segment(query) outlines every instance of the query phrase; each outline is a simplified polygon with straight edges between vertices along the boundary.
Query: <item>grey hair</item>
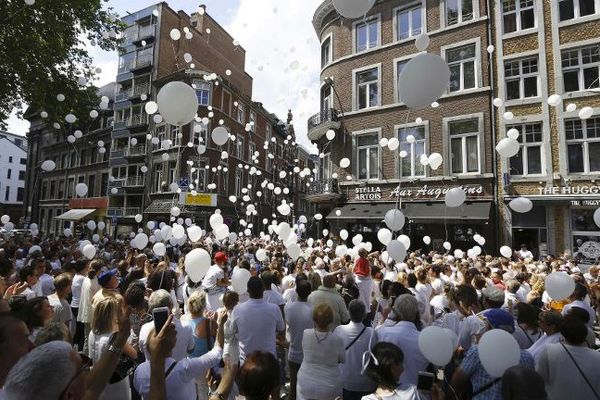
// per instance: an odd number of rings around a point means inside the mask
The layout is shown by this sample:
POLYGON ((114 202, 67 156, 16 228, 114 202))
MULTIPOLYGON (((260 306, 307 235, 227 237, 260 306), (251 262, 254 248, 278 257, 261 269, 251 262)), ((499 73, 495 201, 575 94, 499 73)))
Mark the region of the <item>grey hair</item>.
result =
POLYGON ((7 399, 16 400, 37 400, 58 399, 76 373, 76 367, 71 356, 73 349, 69 343, 62 341, 53 341, 35 348, 19 360, 7 376, 4 387, 4 394, 7 399))
POLYGON ((60 322, 52 322, 40 330, 35 340, 35 345, 39 346, 52 341, 64 341, 68 342, 70 339, 70 334, 67 327, 64 323, 60 322))
POLYGON ((516 280, 509 280, 507 284, 507 288, 509 292, 514 294, 515 293, 519 290, 520 286, 520 283, 516 280))
POLYGON ((352 299, 348 305, 348 309, 350 316, 351 321, 356 323, 360 323, 365 319, 366 315, 366 306, 362 300, 356 299, 352 299))
POLYGON ((160 289, 153 292, 150 296, 148 302, 148 311, 150 315, 155 308, 164 307, 168 307, 170 310, 173 306, 172 301, 169 292, 163 289, 160 289))
POLYGON ((393 306, 395 315, 399 321, 417 322, 420 318, 418 302, 414 296, 410 294, 403 294, 396 299, 393 306))

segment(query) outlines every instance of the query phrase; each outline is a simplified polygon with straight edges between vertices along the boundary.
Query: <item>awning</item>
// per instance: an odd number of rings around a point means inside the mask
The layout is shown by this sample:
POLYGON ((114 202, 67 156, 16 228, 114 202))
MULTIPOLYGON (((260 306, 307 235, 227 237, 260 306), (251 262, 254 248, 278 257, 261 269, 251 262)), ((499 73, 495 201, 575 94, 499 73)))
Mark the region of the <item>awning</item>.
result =
POLYGON ((95 212, 97 210, 95 209, 72 209, 54 218, 59 220, 78 221, 95 212))
POLYGON ((207 216, 212 215, 213 211, 212 211, 206 207, 200 206, 194 206, 179 204, 177 200, 153 200, 148 207, 145 208, 144 213, 147 214, 168 214, 170 215, 172 207, 177 206, 182 214, 192 214, 196 215, 207 216))
MULTIPOLYGON (((491 204, 490 202, 480 202, 466 203, 459 207, 453 208, 446 207, 445 203, 410 203, 404 202, 402 205, 402 210, 407 219, 420 222, 446 220, 481 220, 485 221, 489 220, 491 204)), ((372 204, 358 203, 350 203, 341 207, 335 208, 326 218, 330 220, 366 219, 382 221, 387 211, 396 207, 396 203, 376 203, 372 204), (341 213, 338 217, 337 213, 338 209, 341 213)))

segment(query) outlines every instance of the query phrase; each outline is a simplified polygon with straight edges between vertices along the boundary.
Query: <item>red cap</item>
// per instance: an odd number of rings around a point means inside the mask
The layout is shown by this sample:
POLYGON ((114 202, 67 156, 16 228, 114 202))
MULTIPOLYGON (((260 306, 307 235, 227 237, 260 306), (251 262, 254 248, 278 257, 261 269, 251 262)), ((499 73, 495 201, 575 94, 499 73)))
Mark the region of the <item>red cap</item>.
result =
POLYGON ((225 253, 223 252, 217 252, 214 257, 215 262, 221 264, 219 263, 223 263, 227 262, 227 257, 225 253))

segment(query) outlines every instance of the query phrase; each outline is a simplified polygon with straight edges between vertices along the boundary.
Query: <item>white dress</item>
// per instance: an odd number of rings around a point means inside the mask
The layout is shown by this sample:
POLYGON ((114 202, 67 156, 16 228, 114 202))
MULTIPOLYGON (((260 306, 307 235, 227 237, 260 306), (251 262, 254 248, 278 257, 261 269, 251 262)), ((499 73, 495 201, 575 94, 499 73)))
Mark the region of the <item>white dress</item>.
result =
MULTIPOLYGON (((98 400, 131 400, 131 392, 129 378, 125 378, 116 383, 107 385, 98 400)), ((88 354, 94 364, 99 360, 104 351, 107 351, 108 343, 111 333, 96 335, 90 331, 88 343, 89 343, 88 354)))
POLYGON ((297 394, 298 400, 332 400, 342 395, 343 379, 338 364, 345 362, 345 350, 342 338, 331 332, 317 332, 313 329, 306 329, 303 334, 302 346, 303 352, 303 361, 298 373, 297 394))

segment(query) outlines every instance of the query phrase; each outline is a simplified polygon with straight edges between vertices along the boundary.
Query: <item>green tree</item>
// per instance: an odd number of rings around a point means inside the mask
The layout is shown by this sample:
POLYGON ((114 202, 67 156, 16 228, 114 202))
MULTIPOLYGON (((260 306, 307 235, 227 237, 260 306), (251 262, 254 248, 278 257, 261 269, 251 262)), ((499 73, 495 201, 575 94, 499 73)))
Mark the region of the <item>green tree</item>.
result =
POLYGON ((99 103, 95 96, 95 89, 88 84, 95 76, 96 72, 84 40, 105 50, 115 50, 119 42, 118 36, 123 27, 111 8, 104 8, 101 0, 0 0, 0 127, 14 109, 20 110, 26 105, 35 110, 45 110, 48 114, 48 121, 64 124, 66 114, 73 113, 80 119, 86 119, 91 104, 99 103), (56 99, 59 94, 64 95, 65 100, 61 102, 56 99), (35 2, 31 6, 25 3, 35 2))

